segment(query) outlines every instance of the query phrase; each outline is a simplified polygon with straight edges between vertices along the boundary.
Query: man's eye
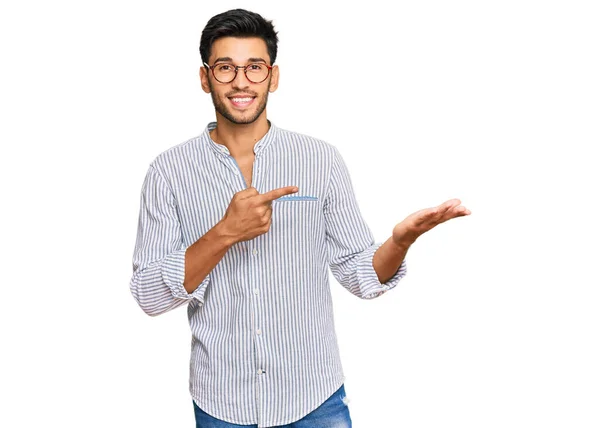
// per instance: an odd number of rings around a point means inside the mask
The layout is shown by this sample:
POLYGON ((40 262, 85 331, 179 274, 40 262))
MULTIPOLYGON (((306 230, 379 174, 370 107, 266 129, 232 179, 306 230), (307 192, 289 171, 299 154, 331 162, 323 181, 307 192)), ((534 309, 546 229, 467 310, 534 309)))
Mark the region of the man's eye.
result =
POLYGON ((251 71, 258 71, 262 70, 262 65, 258 64, 252 64, 248 66, 248 69, 251 71))
POLYGON ((222 65, 218 65, 217 68, 218 71, 227 72, 232 71, 232 66, 228 64, 220 64, 222 65))

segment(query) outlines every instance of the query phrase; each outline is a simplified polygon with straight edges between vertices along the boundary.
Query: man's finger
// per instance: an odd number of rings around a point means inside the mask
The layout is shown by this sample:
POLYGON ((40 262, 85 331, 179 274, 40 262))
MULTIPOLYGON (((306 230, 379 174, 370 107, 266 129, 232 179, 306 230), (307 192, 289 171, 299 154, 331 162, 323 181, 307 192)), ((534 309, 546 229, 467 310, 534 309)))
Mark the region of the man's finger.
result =
POLYGON ((458 199, 452 199, 444 202, 431 210, 431 215, 437 217, 441 219, 445 217, 461 204, 461 201, 458 199))
POLYGON ((470 210, 465 207, 461 205, 461 206, 456 207, 454 210, 455 213, 460 216, 469 215, 471 214, 470 210))
POLYGON ((460 199, 454 198, 456 199, 451 199, 445 202, 438 207, 440 211, 448 211, 460 205, 461 203, 460 199))
POLYGON ((445 212, 442 218, 442 222, 449 220, 449 219, 464 216, 469 215, 472 213, 464 206, 459 204, 459 205, 452 206, 452 207, 445 212))
POLYGON ((263 202, 270 202, 283 196, 294 193, 298 192, 298 187, 294 186, 287 186, 285 187, 279 188, 266 192, 259 196, 263 202))
POLYGON ((234 194, 234 198, 238 200, 241 200, 249 198, 255 196, 259 194, 255 187, 249 187, 234 194))

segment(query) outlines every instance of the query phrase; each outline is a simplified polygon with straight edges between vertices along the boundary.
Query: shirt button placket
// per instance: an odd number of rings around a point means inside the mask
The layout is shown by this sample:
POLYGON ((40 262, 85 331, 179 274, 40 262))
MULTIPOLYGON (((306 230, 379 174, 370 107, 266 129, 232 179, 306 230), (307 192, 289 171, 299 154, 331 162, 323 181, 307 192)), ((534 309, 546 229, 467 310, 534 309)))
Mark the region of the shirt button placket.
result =
MULTIPOLYGON (((254 299, 253 308, 254 312, 253 316, 254 326, 253 324, 255 338, 254 342, 256 359, 256 372, 259 380, 265 373, 264 363, 265 365, 264 357, 265 353, 263 347, 265 343, 261 338, 263 331, 257 326, 260 326, 262 321, 260 316, 261 312, 260 307, 260 299, 254 299)), ((250 258, 250 268, 254 275, 255 281, 261 276, 256 274, 259 268, 258 264, 259 260, 258 259, 259 250, 250 242, 247 248, 250 258)), ((264 392, 261 385, 257 385, 257 399, 260 404, 262 396, 264 392)), ((253 292, 255 296, 259 296, 260 291, 256 283, 253 292)))

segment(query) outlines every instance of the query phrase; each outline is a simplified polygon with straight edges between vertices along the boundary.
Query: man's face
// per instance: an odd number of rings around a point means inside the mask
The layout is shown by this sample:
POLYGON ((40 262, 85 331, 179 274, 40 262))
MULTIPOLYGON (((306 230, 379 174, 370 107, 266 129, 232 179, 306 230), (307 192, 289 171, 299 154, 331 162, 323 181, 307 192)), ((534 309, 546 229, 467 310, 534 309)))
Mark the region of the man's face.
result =
MULTIPOLYGON (((260 117, 267 114, 265 110, 269 92, 274 92, 277 88, 279 75, 277 66, 274 66, 268 78, 263 83, 254 83, 249 81, 241 68, 238 70, 236 78, 231 83, 220 83, 214 77, 211 71, 202 66, 200 70, 200 76, 203 90, 211 94, 214 106, 217 114, 236 124, 247 124, 252 123, 260 117)), ((265 41, 259 38, 242 38, 226 37, 217 40, 213 43, 208 63, 211 67, 216 64, 227 63, 236 66, 243 66, 253 63, 261 63, 271 65, 265 41)))

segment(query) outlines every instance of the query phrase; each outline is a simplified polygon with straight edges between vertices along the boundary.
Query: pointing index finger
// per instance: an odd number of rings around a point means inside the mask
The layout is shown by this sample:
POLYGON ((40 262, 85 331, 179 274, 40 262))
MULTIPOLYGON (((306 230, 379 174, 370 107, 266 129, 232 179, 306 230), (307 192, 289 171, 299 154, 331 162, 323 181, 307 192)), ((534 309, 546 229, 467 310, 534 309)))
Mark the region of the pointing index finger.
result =
POLYGON ((270 202, 283 196, 294 193, 298 192, 298 187, 294 186, 287 186, 279 188, 266 192, 261 195, 261 199, 265 202, 270 202))

